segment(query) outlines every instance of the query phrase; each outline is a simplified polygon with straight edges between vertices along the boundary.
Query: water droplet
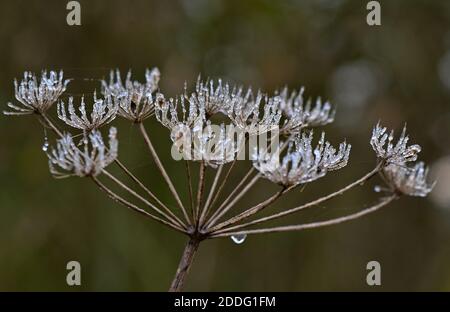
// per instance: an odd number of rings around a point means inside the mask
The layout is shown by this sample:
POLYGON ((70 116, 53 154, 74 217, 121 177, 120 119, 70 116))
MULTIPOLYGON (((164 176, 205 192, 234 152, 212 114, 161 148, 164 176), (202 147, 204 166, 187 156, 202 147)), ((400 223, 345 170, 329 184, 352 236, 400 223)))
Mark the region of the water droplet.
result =
POLYGON ((239 235, 235 235, 231 236, 232 241, 237 244, 242 244, 246 240, 247 234, 237 234, 239 235))
POLYGON ((377 186, 374 187, 374 191, 378 193, 382 191, 382 188, 381 187, 377 185, 377 186))
POLYGON ((45 137, 44 142, 44 144, 42 145, 42 149, 45 153, 47 151, 49 147, 49 143, 47 137, 45 137))

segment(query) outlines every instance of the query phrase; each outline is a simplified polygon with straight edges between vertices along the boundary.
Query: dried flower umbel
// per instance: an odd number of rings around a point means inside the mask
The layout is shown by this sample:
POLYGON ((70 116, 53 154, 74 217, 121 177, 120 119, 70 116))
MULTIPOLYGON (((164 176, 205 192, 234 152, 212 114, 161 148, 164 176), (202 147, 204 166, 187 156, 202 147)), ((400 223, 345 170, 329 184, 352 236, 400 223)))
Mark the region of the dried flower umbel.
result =
MULTIPOLYGON (((370 143, 376 153, 376 165, 371 171, 342 188, 305 204, 261 217, 260 212, 269 210, 271 205, 285 194, 325 176, 329 172, 345 167, 349 161, 351 145, 344 142, 336 148, 326 141, 323 132, 317 144, 313 144, 312 131, 304 129, 328 124, 334 120, 334 111, 329 103, 318 99, 315 105, 303 101, 304 90, 290 93, 285 89, 271 96, 259 91, 255 94, 250 88, 232 87, 220 80, 197 81, 194 92, 189 93, 186 86, 181 96, 167 99, 157 88, 161 73, 156 69, 146 71, 146 83, 132 81, 130 72, 123 83, 119 71, 112 72, 110 81, 102 83, 102 98, 94 97, 92 108, 87 108, 83 98, 76 109, 73 98, 69 98, 67 106, 60 100, 57 111, 59 119, 79 133, 70 133, 56 125, 47 112, 67 88, 68 80, 63 80, 63 74, 51 71, 48 76, 44 71, 40 80, 33 74, 25 73, 22 83, 15 82, 16 98, 20 104, 8 104, 14 111, 4 113, 10 115, 35 114, 47 130, 52 130, 57 137, 56 147, 49 149, 46 142, 43 148, 49 158, 50 171, 56 177, 76 176, 89 178, 113 200, 130 209, 188 236, 189 240, 184 251, 170 290, 181 291, 198 247, 203 240, 229 236, 240 245, 249 234, 295 231, 332 225, 352 220, 376 211, 403 195, 425 197, 434 186, 427 181, 427 170, 422 162, 414 164, 421 149, 419 145, 409 145, 405 127, 397 142, 394 142, 394 134, 379 124, 374 127, 370 143), (102 138, 101 127, 113 122, 117 115, 133 122, 139 129, 152 157, 179 209, 170 208, 118 159, 117 128, 110 127, 108 145, 102 138), (285 217, 325 202, 363 184, 379 173, 386 186, 377 188, 384 193, 376 203, 357 212, 328 220, 274 227, 263 227, 266 222, 285 217), (275 147, 277 153, 271 154, 265 148, 256 148, 253 154, 253 165, 231 192, 223 195, 230 174, 238 160, 236 145, 225 153, 231 142, 226 133, 226 123, 219 124, 217 133, 212 131, 212 118, 219 113, 235 127, 245 132, 244 140, 250 140, 255 133, 270 132, 275 128, 280 130, 282 144, 275 147), (156 151, 144 125, 151 117, 168 129, 175 149, 185 156, 189 198, 182 200, 156 151), (252 207, 244 207, 233 213, 239 202, 261 177, 278 185, 279 189, 252 207), (106 169, 114 164, 134 183, 124 183, 106 169), (192 161, 199 163, 197 187, 193 187, 192 161), (200 143, 196 146, 179 144, 180 139, 194 138, 200 143), (209 171, 215 172, 213 181, 207 185, 206 176, 209 171), (134 199, 124 199, 122 192, 134 199), (142 190, 146 196, 140 195, 137 189, 142 190)), ((278 142, 271 135, 268 143, 278 142)))
POLYGON ((158 89, 158 85, 160 78, 160 74, 159 69, 155 68, 151 70, 147 69, 145 74, 146 82, 142 83, 131 80, 131 71, 128 72, 125 83, 122 82, 120 73, 118 70, 115 72, 111 71, 109 83, 102 81, 102 93, 106 96, 110 96, 119 102, 118 109, 118 114, 123 117, 137 123, 141 122, 154 114, 155 107, 155 103, 164 101, 162 94, 156 92, 158 89))
POLYGON ((83 96, 81 99, 80 105, 78 109, 80 115, 77 114, 74 104, 74 98, 70 96, 67 105, 68 115, 66 112, 65 102, 61 101, 57 104, 58 112, 58 117, 64 122, 71 127, 89 132, 95 129, 98 129, 115 119, 118 111, 117 101, 115 100, 109 95, 102 99, 97 98, 95 91, 94 93, 93 106, 92 111, 89 116, 86 110, 86 105, 83 96))
POLYGON ((313 149, 312 144, 312 130, 308 135, 304 133, 294 139, 294 148, 290 147, 280 163, 276 153, 267 160, 262 156, 257 158, 254 164, 255 168, 266 178, 275 183, 285 186, 293 186, 308 183, 323 177, 329 171, 340 169, 346 166, 350 154, 351 146, 345 143, 341 143, 338 152, 329 142, 325 142, 325 135, 323 132, 317 147, 313 149))
POLYGON ((43 71, 39 80, 35 74, 25 71, 23 80, 19 83, 16 79, 14 82, 15 88, 15 95, 16 99, 20 104, 21 106, 9 103, 7 105, 15 111, 3 112, 8 115, 23 115, 35 113, 44 113, 53 105, 66 89, 67 86, 70 80, 64 80, 62 71, 58 73, 54 71, 47 72, 43 71))
POLYGON ((50 171, 54 176, 59 178, 66 177, 73 175, 81 177, 92 176, 97 176, 110 164, 117 158, 118 152, 118 141, 116 137, 117 133, 116 128, 111 127, 109 131, 109 148, 105 145, 100 131, 94 130, 84 137, 82 143, 83 147, 78 147, 74 142, 71 135, 67 134, 57 141, 57 146, 48 154, 50 171))

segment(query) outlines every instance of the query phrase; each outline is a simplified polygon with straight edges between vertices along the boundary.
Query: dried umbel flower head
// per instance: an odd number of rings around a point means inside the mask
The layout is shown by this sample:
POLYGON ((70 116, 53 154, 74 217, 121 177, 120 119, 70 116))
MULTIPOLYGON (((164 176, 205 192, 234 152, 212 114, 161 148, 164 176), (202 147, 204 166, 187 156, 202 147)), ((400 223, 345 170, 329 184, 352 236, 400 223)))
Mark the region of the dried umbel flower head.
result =
POLYGON ((161 93, 156 93, 160 77, 159 69, 155 68, 151 70, 146 69, 146 83, 131 80, 131 71, 128 72, 125 83, 122 82, 120 73, 118 70, 115 72, 111 72, 110 78, 110 82, 102 81, 102 93, 106 95, 110 95, 119 102, 118 113, 121 116, 134 122, 138 123, 153 115, 155 110, 155 102, 164 102, 164 97, 161 93))
POLYGON ((110 72, 110 78, 109 82, 102 80, 102 93, 109 94, 115 97, 121 97, 128 93, 133 93, 133 90, 137 90, 139 91, 143 89, 148 93, 153 93, 157 91, 159 87, 160 73, 159 68, 154 68, 150 70, 146 68, 145 76, 146 82, 142 83, 131 79, 132 74, 130 69, 128 72, 124 83, 123 80, 122 82, 120 71, 118 70, 110 72))
POLYGON ((62 138, 57 141, 57 146, 48 153, 50 171, 55 177, 60 178, 68 177, 73 175, 81 177, 92 176, 97 176, 106 167, 116 159, 118 154, 118 141, 116 137, 117 133, 116 128, 112 127, 109 130, 109 148, 105 145, 100 131, 94 130, 87 135, 82 142, 82 147, 78 147, 74 142, 71 134, 65 134, 62 138))
POLYGON ((435 183, 429 184, 427 181, 428 168, 426 168, 423 162, 418 162, 412 167, 405 164, 390 164, 384 168, 382 173, 391 189, 404 195, 424 197, 433 189, 435 183))
POLYGON ((189 95, 185 92, 184 96, 188 102, 192 105, 196 106, 200 110, 204 110, 207 117, 208 116, 212 116, 220 112, 221 113, 226 114, 227 108, 230 106, 237 95, 235 90, 231 90, 229 84, 227 83, 224 84, 220 78, 216 83, 212 80, 202 81, 200 76, 199 76, 196 84, 195 91, 189 95))
POLYGON ((284 88, 278 95, 281 110, 283 114, 282 124, 280 126, 281 132, 289 134, 300 132, 304 127, 314 127, 323 126, 333 122, 334 121, 335 111, 331 109, 331 105, 327 100, 324 104, 319 96, 316 101, 313 108, 311 104, 311 99, 307 100, 305 105, 303 96, 304 92, 303 86, 299 91, 293 91, 289 93, 288 89, 284 88))
POLYGON ((232 105, 228 109, 227 115, 236 127, 250 135, 261 134, 263 130, 269 131, 274 126, 279 124, 281 118, 280 101, 280 97, 270 97, 259 92, 259 90, 255 97, 250 88, 244 96, 239 101, 234 101, 232 105))
POLYGON ((195 91, 189 94, 186 86, 183 94, 175 99, 171 99, 166 102, 159 101, 156 105, 156 118, 166 127, 171 129, 181 123, 191 126, 199 119, 204 120, 209 119, 214 115, 220 113, 227 115, 235 103, 248 101, 249 94, 246 98, 242 96, 242 88, 230 87, 228 83, 223 83, 221 79, 216 82, 212 80, 202 81, 199 75, 195 88, 195 91))
POLYGON ((327 172, 342 168, 347 165, 351 148, 351 145, 344 142, 340 144, 338 151, 326 140, 323 132, 317 147, 313 149, 312 144, 312 130, 309 134, 303 133, 295 138, 294 145, 289 147, 287 153, 280 162, 276 153, 267 158, 263 153, 259 153, 258 158, 254 163, 255 168, 266 178, 273 182, 286 186, 296 185, 311 182, 325 176, 327 172))
POLYGON ((407 145, 409 138, 406 134, 406 126, 404 127, 401 135, 396 144, 393 143, 394 137, 394 131, 392 130, 388 133, 386 127, 382 127, 379 122, 373 130, 372 135, 370 142, 378 158, 384 161, 389 164, 390 163, 402 164, 407 162, 416 161, 418 153, 420 153, 421 149, 420 145, 415 144, 409 146, 407 145))
POLYGON ((83 96, 81 99, 80 105, 78 109, 80 114, 78 115, 74 106, 74 101, 73 97, 69 97, 67 108, 68 114, 67 116, 65 104, 63 101, 58 102, 57 109, 58 117, 68 125, 74 128, 89 132, 95 129, 97 129, 109 123, 116 118, 116 116, 118 109, 117 101, 112 99, 111 95, 107 95, 102 99, 97 97, 96 93, 94 92, 93 100, 94 102, 90 115, 89 116, 86 110, 86 105, 83 96))
POLYGON ((18 83, 16 79, 14 82, 15 88, 15 97, 20 104, 20 106, 10 103, 7 105, 15 111, 3 112, 7 115, 23 115, 35 113, 41 114, 47 111, 58 99, 65 91, 70 80, 63 80, 63 71, 58 72, 50 71, 47 75, 47 71, 43 71, 39 80, 36 75, 30 72, 25 72, 23 80, 18 83))
MULTIPOLYGON (((241 145, 242 141, 242 137, 238 138, 238 142, 234 142, 234 137, 224 124, 218 125, 212 125, 209 120, 205 123, 199 119, 196 125, 192 128, 182 123, 172 128, 171 137, 175 147, 182 157, 186 160, 202 161, 208 167, 215 168, 235 160, 238 153, 243 146, 241 145)), ((174 157, 176 160, 180 157, 174 157)))
POLYGON ((186 97, 182 96, 175 99, 172 98, 167 101, 158 101, 155 106, 155 114, 158 121, 164 126, 170 130, 183 125, 196 131, 198 127, 201 127, 206 120, 206 115, 204 107, 200 107, 195 103, 190 101, 186 101, 186 97), (197 128, 195 127, 197 124, 197 128))

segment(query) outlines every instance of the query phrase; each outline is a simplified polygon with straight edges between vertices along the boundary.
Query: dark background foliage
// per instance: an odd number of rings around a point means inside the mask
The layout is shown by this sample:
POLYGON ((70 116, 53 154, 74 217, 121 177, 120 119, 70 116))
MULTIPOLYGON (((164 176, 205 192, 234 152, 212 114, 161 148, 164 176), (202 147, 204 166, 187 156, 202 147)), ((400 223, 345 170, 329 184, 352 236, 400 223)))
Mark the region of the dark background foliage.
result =
MULTIPOLYGON (((271 1, 267 0, 99 1, 82 0, 82 27, 69 27, 66 23, 66 1, 4 1, 0 3, 0 101, 3 107, 14 98, 12 80, 21 77, 24 70, 64 69, 66 76, 74 78, 67 95, 89 95, 99 87, 98 79, 107 77, 110 68, 133 69, 136 78, 141 78, 146 67, 158 66, 162 72, 161 89, 169 97, 181 92, 185 81, 192 87, 199 73, 206 77, 218 78, 270 91, 286 85, 295 89, 305 84, 307 95, 329 99, 337 106, 336 122, 324 129, 332 143, 345 138, 354 145, 349 166, 278 202, 272 209, 288 208, 334 190, 371 169, 374 164, 374 155, 368 143, 372 127, 378 120, 399 131, 406 121, 413 141, 423 146, 422 158, 439 174, 439 184, 428 199, 404 198, 375 214, 348 224, 310 231, 252 236, 239 246, 226 239, 207 241, 202 245, 187 286, 187 290, 284 291, 326 290, 357 291, 381 290, 390 291, 450 290, 450 165, 449 150, 450 118, 450 2, 417 0, 382 1, 382 27, 369 27, 366 23, 366 0, 271 1), (382 286, 374 289, 366 285, 366 263, 375 259, 382 264, 382 286)), ((48 172, 46 156, 41 149, 44 133, 37 120, 29 116, 14 118, 1 116, 0 126, 0 290, 75 290, 65 284, 66 263, 71 260, 81 261, 83 290, 166 290, 175 271, 185 238, 126 210, 106 198, 90 181, 77 178, 55 181, 48 172)), ((116 121, 119 128, 120 154, 132 168, 164 198, 171 200, 136 129, 125 121, 116 121)), ((324 219, 348 213, 373 201, 375 181, 346 195, 300 215, 284 220, 284 224, 324 219)), ((183 167, 169 159, 169 134, 152 119, 147 121, 150 133, 179 188, 185 188, 183 167)), ((269 183, 261 181, 240 205, 245 207, 273 189, 269 183)), ((246 163, 232 175, 232 182, 240 181, 246 163)))

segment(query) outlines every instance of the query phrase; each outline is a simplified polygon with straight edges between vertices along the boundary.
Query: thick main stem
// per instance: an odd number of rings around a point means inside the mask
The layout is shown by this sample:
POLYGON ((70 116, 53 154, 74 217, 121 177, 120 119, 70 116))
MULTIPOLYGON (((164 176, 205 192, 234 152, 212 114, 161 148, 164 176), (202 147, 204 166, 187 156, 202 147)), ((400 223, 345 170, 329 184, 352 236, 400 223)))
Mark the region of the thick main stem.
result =
POLYGON ((183 252, 183 254, 180 260, 179 265, 174 278, 170 287, 169 292, 180 292, 183 288, 188 274, 193 262, 196 253, 200 244, 200 240, 195 238, 190 238, 183 252))

